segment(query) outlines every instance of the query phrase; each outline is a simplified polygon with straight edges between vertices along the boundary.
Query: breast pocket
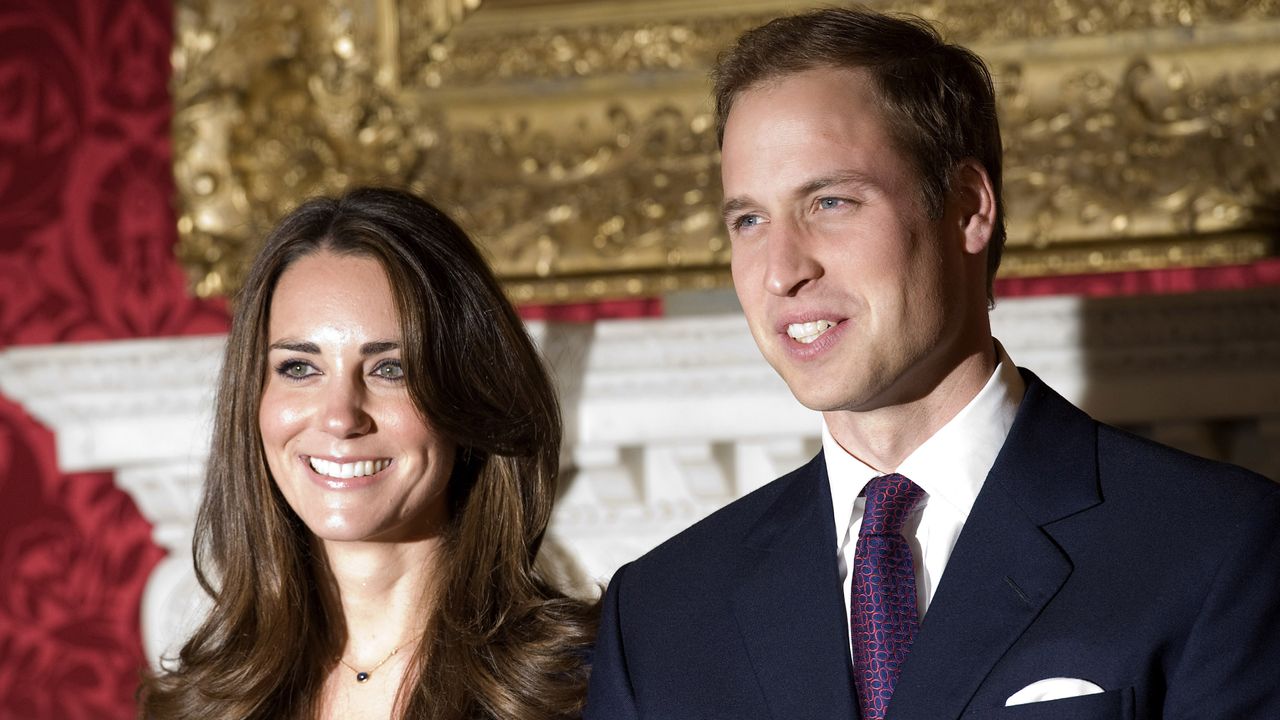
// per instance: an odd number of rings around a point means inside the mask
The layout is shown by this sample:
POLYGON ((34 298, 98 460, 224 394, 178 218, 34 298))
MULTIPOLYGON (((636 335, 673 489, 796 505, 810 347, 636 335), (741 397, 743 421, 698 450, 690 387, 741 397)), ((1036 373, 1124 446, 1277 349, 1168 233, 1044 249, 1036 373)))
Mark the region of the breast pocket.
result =
POLYGON ((964 720, 1135 720, 1133 688, 1117 690, 1076 697, 976 711, 963 715, 964 720))

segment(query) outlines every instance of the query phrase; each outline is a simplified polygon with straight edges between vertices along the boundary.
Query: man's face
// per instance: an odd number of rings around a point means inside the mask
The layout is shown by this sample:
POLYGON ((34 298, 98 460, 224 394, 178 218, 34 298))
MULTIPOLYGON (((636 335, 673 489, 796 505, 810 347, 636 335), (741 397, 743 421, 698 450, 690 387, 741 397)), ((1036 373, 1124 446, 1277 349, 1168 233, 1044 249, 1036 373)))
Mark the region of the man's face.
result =
POLYGON ((957 213, 949 208, 939 220, 927 217, 915 168, 890 137, 870 80, 863 70, 820 68, 765 83, 738 96, 727 119, 722 150, 725 218, 732 244, 732 272, 736 290, 753 335, 764 356, 803 404, 819 411, 866 411, 916 400, 926 395, 954 365, 962 326, 964 242, 957 213))

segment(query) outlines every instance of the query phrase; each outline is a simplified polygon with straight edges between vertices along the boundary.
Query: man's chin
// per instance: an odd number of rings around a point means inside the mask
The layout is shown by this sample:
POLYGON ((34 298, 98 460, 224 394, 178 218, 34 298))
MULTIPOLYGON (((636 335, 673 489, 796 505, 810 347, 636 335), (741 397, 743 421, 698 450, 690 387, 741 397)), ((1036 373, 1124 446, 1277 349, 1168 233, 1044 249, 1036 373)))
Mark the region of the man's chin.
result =
POLYGON ((783 377, 790 390, 797 401, 808 409, 822 413, 841 412, 865 412, 893 404, 892 395, 882 390, 877 392, 874 385, 866 384, 855 386, 847 384, 842 386, 814 381, 807 377, 803 379, 783 377))
POLYGON ((816 387, 807 383, 803 384, 788 382, 788 386, 797 401, 810 410, 826 413, 848 409, 851 403, 845 393, 839 392, 834 388, 828 387, 816 387))

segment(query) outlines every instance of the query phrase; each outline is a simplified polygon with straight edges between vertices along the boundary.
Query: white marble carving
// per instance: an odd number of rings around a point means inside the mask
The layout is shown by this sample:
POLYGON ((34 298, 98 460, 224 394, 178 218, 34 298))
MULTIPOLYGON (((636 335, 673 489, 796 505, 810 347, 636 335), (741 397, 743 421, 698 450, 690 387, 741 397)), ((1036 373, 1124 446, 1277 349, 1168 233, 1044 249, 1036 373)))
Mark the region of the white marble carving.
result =
MULTIPOLYGON (((717 508, 803 463, 818 449, 819 418, 799 405, 760 357, 739 315, 715 315, 580 325, 534 323, 529 328, 553 366, 565 411, 565 483, 549 536, 545 561, 582 587, 602 582, 618 567, 717 508)), ((1012 357, 1099 418, 1125 424, 1207 455, 1237 460, 1275 477, 1280 465, 1280 291, 1094 301, 1066 297, 1002 301, 993 314, 994 328, 1012 357)), ((59 465, 64 471, 111 470, 154 527, 155 541, 169 553, 150 578, 142 608, 145 646, 152 660, 172 649, 202 611, 190 557, 191 530, 208 443, 212 394, 223 343, 221 336, 16 348, 0 351, 0 389, 56 432, 59 465)))

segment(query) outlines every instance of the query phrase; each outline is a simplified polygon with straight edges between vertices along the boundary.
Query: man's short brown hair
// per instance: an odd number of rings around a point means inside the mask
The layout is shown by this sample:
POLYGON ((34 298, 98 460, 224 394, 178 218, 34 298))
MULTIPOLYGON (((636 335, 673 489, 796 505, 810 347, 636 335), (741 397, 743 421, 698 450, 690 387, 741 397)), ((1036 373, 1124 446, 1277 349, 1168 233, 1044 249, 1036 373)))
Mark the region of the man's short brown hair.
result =
POLYGON ((767 82, 820 67, 862 68, 868 71, 879 97, 884 120, 901 151, 912 159, 920 182, 924 205, 931 217, 941 217, 954 170, 966 158, 976 159, 988 173, 996 195, 996 223, 988 248, 987 294, 990 298, 1005 239, 1001 184, 1002 150, 992 78, 986 64, 969 49, 945 42, 935 28, 923 19, 908 15, 888 15, 862 8, 830 8, 777 19, 743 34, 718 60, 712 73, 718 143, 723 143, 725 124, 733 103, 740 94, 767 82))

